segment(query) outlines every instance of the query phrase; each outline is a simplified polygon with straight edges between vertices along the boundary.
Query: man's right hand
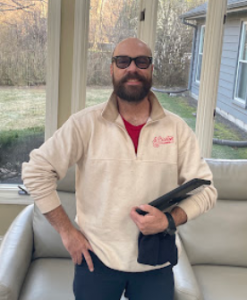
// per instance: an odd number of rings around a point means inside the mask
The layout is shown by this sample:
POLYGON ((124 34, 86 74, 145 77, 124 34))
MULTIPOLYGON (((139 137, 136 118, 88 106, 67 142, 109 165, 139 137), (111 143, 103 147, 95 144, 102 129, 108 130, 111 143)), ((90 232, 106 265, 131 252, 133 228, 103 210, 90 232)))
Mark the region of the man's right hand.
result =
POLYGON ((92 260, 90 255, 89 250, 93 252, 93 250, 90 244, 81 232, 74 227, 69 219, 62 206, 60 206, 55 209, 45 214, 46 217, 53 227, 57 230, 61 237, 63 243, 65 247, 70 254, 75 265, 76 264, 81 264, 83 259, 85 259, 87 264, 90 271, 93 272, 94 268, 92 260))
POLYGON ((89 270, 92 272, 94 269, 93 263, 90 255, 88 250, 94 251, 93 250, 91 246, 87 240, 81 232, 72 226, 66 233, 61 233, 61 235, 62 241, 65 247, 70 254, 75 265, 76 264, 81 264, 84 257, 85 261, 86 260, 89 270))

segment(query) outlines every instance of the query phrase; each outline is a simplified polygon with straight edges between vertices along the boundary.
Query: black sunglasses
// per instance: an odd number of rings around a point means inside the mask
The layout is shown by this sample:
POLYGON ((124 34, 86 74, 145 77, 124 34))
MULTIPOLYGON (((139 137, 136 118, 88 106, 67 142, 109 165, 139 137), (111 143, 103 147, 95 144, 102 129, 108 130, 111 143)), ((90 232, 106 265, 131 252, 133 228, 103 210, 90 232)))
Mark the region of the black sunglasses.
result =
POLYGON ((127 56, 114 56, 116 57, 112 57, 112 62, 115 62, 117 67, 121 69, 126 69, 130 65, 132 61, 134 61, 137 67, 141 69, 147 69, 150 65, 152 62, 152 57, 144 56, 139 56, 134 58, 127 56))

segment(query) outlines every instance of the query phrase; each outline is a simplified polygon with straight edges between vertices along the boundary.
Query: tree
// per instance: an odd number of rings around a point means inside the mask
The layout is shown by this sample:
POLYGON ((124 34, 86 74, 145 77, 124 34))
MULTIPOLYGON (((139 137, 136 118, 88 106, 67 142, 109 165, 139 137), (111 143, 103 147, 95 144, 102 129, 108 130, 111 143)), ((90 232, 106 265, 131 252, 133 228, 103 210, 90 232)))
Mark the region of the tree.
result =
POLYGON ((0 70, 0 85, 28 85, 45 84, 46 70, 46 58, 47 36, 47 1, 42 0, 30 1, 28 5, 23 5, 24 1, 8 0, 0 1, 0 55, 1 59, 0 70))
POLYGON ((111 79, 109 71, 109 67, 111 60, 112 51, 117 43, 124 38, 131 36, 135 36, 137 31, 137 16, 139 13, 139 0, 121 0, 117 1, 113 0, 92 0, 91 4, 90 17, 89 47, 88 60, 88 68, 87 72, 88 76, 87 85, 111 85, 111 79))
POLYGON ((159 0, 158 18, 157 27, 157 33, 155 51, 154 55, 155 59, 155 63, 154 84, 169 87, 185 87, 187 84, 189 71, 193 33, 193 29, 190 27, 183 24, 179 18, 179 16, 192 8, 205 2, 204 0, 159 0))

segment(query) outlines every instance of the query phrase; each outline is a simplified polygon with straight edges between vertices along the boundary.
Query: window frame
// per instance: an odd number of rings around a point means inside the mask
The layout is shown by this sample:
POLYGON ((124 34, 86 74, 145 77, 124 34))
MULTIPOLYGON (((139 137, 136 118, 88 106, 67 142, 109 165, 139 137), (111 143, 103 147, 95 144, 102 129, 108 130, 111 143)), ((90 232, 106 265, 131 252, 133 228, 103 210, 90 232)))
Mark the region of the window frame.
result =
POLYGON ((46 105, 46 113, 45 136, 45 140, 52 136, 58 127, 58 115, 59 111, 58 107, 59 101, 59 84, 60 62, 60 51, 61 19, 61 0, 49 0, 48 3, 48 55, 47 66, 46 105))
MULTIPOLYGON (((199 62, 200 54, 203 60, 204 39, 205 37, 205 24, 203 25, 201 25, 200 30, 200 35, 198 49, 197 60, 196 73, 195 75, 196 83, 200 84, 201 74, 201 70, 200 73, 200 77, 198 81, 199 66, 199 62), (202 47, 202 52, 200 52, 200 50, 202 47), (202 31, 203 33, 203 40, 202 37, 202 31), (203 44, 201 48, 201 46, 202 42, 203 44)), ((202 67, 202 61, 201 63, 201 69, 202 67)))
POLYGON ((79 0, 75 0, 75 8, 74 31, 73 59, 72 80, 71 108, 71 114, 75 113, 82 109, 86 107, 86 93, 87 71, 88 42, 89 28, 90 2, 90 0, 85 0, 83 1, 79 0))
MULTIPOLYGON (((48 38, 48 51, 47 55, 48 57, 47 68, 46 101, 46 110, 45 135, 45 139, 49 138, 56 130, 58 126, 58 114, 59 92, 59 78, 60 50, 60 43, 61 21, 61 0, 48 0, 48 26, 47 30, 48 38)), ((4 183, 0 185, 0 195, 4 196, 7 191, 11 197, 6 198, 1 196, 0 204, 24 204, 33 203, 32 198, 28 201, 25 197, 25 200, 20 202, 20 200, 16 194, 19 189, 18 184, 4 183)))
POLYGON ((247 91, 246 94, 246 98, 245 100, 240 98, 237 96, 239 85, 240 64, 246 64, 247 66, 247 58, 246 60, 242 60, 241 58, 242 54, 242 51, 244 47, 244 25, 246 29, 245 32, 247 32, 247 20, 242 20, 241 23, 241 27, 239 41, 239 50, 238 55, 237 68, 235 80, 234 97, 234 103, 238 105, 243 108, 247 108, 247 91))
MULTIPOLYGON (((48 70, 47 80, 48 88, 47 98, 46 133, 46 138, 52 135, 58 126, 58 121, 59 87, 59 82, 60 42, 61 11, 61 0, 51 0, 47 3, 49 4, 48 11, 49 15, 52 15, 52 19, 48 17, 48 23, 50 27, 48 29, 48 33, 54 40, 47 38, 51 43, 50 47, 48 50, 48 58, 52 64, 48 70)), ((78 96, 76 100, 73 104, 71 110, 74 112, 81 103, 78 96)), ((199 136, 203 141, 208 140, 208 136, 202 135, 201 137, 199 133, 198 138, 199 141, 199 136)), ((151 22, 151 18, 147 18, 147 21, 151 22)), ((201 144, 202 150, 206 147, 201 144)), ((17 186, 15 184, 15 190, 18 190, 17 186)), ((199 120, 198 122, 203 123, 203 120, 199 120)), ((74 75, 73 81, 77 79, 74 75)), ((213 0, 209 0, 209 3, 213 2, 213 0)), ((0 196, 1 194, 1 184, 0 186, 0 196)), ((80 0, 75 0, 76 2, 80 2, 80 0)), ((79 89, 79 84, 76 85, 79 89)), ((8 187, 12 185, 9 183, 8 187)), ((82 50, 81 53, 85 54, 82 50)), ((200 25, 203 27, 206 25, 200 25)), ((204 38, 205 36, 205 30, 204 32, 204 38)), ((10 199, 6 199, 6 203, 7 201, 10 199)), ((210 122, 213 123, 213 120, 210 122)), ((212 11, 210 14, 212 15, 212 11)), ((75 64, 75 60, 73 63, 75 64)), ((74 71, 76 73, 75 68, 74 71)), ((20 196, 20 198, 24 196, 20 196)), ((225 1, 227 0, 220 0, 225 1)), ((17 202, 20 203, 20 201, 17 202)))

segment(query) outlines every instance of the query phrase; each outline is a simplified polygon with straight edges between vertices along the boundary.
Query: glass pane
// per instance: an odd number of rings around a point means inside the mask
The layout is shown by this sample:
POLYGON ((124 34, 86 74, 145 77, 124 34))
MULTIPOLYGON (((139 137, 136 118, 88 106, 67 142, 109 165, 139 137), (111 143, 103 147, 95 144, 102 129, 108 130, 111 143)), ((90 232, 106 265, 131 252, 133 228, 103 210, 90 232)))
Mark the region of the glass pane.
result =
POLYGON ((238 80, 237 85, 237 92, 236 94, 237 98, 242 99, 244 103, 245 102, 247 98, 247 63, 241 63, 240 61, 239 66, 238 80))
POLYGON ((197 75, 197 81, 200 81, 201 75, 202 61, 202 57, 204 56, 200 55, 198 57, 197 75))
POLYGON ((204 42, 205 30, 205 26, 203 26, 201 27, 201 31, 200 42, 199 53, 203 53, 204 42))
MULTIPOLYGON (((198 83, 196 82, 198 58, 200 35, 200 30, 195 31, 195 28, 182 23, 181 16, 190 13, 199 6, 205 5, 206 1, 202 0, 194 0, 190 1, 182 0, 160 0, 158 4, 157 29, 156 34, 156 40, 154 58, 154 65, 153 88, 163 107, 169 110, 183 118, 194 131, 195 129, 197 102, 196 98, 192 97, 192 92, 195 94, 194 89, 198 92, 198 83), (193 40, 195 32, 197 32, 197 36, 195 36, 196 41, 193 45, 193 40)), ((185 21, 195 25, 195 22, 187 19, 185 21)), ((202 56, 200 54, 199 62, 201 65, 202 56)), ((204 24, 198 24, 199 27, 204 24)))
POLYGON ((89 106, 107 101, 112 91, 112 85, 110 73, 111 56, 114 49, 118 42, 127 37, 136 37, 137 33, 137 29, 139 12, 139 0, 121 0, 117 1, 113 0, 91 0, 89 35, 88 63, 87 76, 87 88, 86 105, 89 106))
POLYGON ((6 0, 1 2, 0 27, 0 137, 0 183, 22 183, 21 178, 21 168, 22 162, 28 160, 28 156, 31 150, 40 146, 44 140, 45 110, 45 104, 46 94, 45 90, 46 78, 47 32, 47 1, 22 1, 6 0))

